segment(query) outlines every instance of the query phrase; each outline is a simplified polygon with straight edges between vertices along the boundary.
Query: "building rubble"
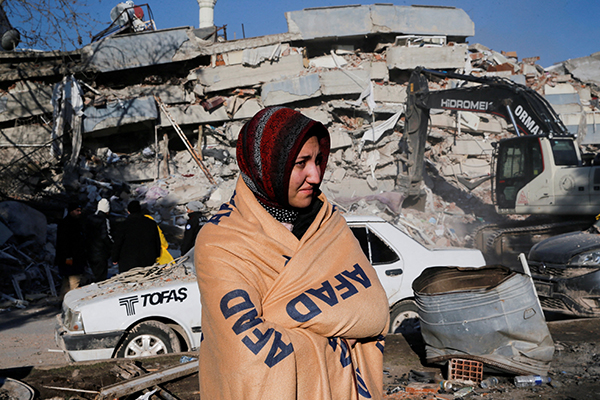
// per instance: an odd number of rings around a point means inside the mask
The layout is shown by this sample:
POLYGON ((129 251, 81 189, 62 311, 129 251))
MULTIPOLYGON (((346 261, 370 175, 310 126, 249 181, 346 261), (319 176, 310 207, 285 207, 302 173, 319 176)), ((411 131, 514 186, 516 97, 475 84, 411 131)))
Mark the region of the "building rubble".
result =
MULTIPOLYGON (((408 209, 401 189, 405 158, 401 144, 407 81, 411 70, 419 66, 511 79, 536 89, 551 103, 570 131, 579 134, 581 144, 594 151, 600 140, 598 108, 598 54, 566 61, 546 69, 536 64, 538 57, 518 58, 516 52, 491 50, 482 44, 466 42, 475 32, 474 23, 462 9, 450 7, 375 5, 314 8, 286 13, 288 33, 228 41, 214 31, 186 27, 109 36, 71 52, 4 52, 0 54, 0 225, 0 270, 7 283, 0 288, 4 300, 14 304, 41 293, 51 294, 47 286, 59 277, 52 264, 57 223, 68 200, 77 199, 85 205, 85 212, 93 212, 100 197, 110 198, 112 219, 123 219, 127 203, 135 198, 144 203, 167 237, 172 253, 177 253, 186 220, 185 203, 200 199, 212 213, 231 196, 238 173, 234 152, 237 136, 244 122, 265 106, 289 106, 324 124, 331 132, 332 150, 322 189, 344 213, 377 215, 404 227, 427 243, 436 246, 471 246, 470 233, 480 224, 497 221, 490 195, 490 167, 493 142, 514 134, 511 124, 498 117, 468 113, 433 112, 426 151, 425 204, 408 209), (179 128, 192 147, 188 149, 178 132, 179 128)), ((432 90, 450 87, 456 83, 448 80, 429 83, 432 90)))

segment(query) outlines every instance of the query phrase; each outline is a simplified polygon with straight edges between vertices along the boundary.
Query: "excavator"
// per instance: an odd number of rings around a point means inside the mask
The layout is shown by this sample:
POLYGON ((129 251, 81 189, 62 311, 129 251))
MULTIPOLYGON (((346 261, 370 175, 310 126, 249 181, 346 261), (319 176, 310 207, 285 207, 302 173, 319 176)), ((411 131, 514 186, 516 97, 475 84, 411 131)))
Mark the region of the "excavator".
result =
POLYGON ((491 174, 492 184, 492 197, 497 214, 526 214, 532 216, 544 216, 542 224, 539 217, 533 224, 528 219, 499 225, 486 225, 475 233, 474 245, 483 252, 488 263, 517 264, 516 254, 528 251, 531 246, 546 237, 561 233, 589 228, 595 221, 594 216, 600 214, 600 165, 594 165, 593 156, 583 155, 576 140, 576 136, 570 133, 546 99, 529 87, 499 77, 480 77, 419 67, 413 70, 408 83, 403 144, 408 156, 402 181, 409 198, 419 196, 423 176, 425 144, 429 129, 429 109, 439 109, 491 114, 504 118, 512 127, 516 136, 493 143, 494 148, 491 174), (460 83, 457 87, 443 90, 430 91, 428 83, 432 79, 452 79, 460 83))

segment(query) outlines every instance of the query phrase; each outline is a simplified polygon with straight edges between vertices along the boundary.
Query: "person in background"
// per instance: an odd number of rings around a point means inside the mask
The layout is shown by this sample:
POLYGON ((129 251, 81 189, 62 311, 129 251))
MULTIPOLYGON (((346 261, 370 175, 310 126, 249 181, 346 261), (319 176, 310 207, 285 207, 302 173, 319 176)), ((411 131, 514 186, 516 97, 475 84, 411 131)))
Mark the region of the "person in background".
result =
POLYGON ((55 264, 58 268, 60 274, 63 278, 59 297, 61 302, 67 292, 80 286, 82 276, 87 265, 85 247, 85 240, 83 228, 81 221, 82 206, 78 203, 74 202, 68 204, 66 216, 57 224, 57 230, 55 264))
POLYGON ((196 238, 198 233, 208 220, 204 215, 206 207, 201 201, 190 201, 186 206, 186 210, 188 214, 188 221, 186 225, 183 240, 181 246, 181 255, 185 255, 190 249, 194 247, 196 238))
POLYGON ((383 399, 383 347, 389 321, 388 301, 377 275, 342 215, 319 190, 330 150, 329 133, 323 125, 287 107, 269 107, 258 112, 241 130, 237 143, 236 154, 241 173, 233 195, 199 232, 195 248, 194 259, 200 291, 203 342, 199 350, 199 395, 201 399, 345 400, 383 399))
POLYGON ((129 215, 115 235, 115 240, 112 253, 113 264, 118 264, 120 274, 133 268, 153 265, 159 257, 161 252, 161 245, 160 238, 156 223, 143 215, 141 206, 139 201, 133 200, 128 205, 127 210, 129 215))
POLYGON ((147 209, 143 208, 143 214, 148 218, 155 222, 157 228, 159 233, 161 244, 161 251, 160 255, 156 261, 159 264, 166 264, 174 260, 172 256, 168 251, 168 247, 169 245, 160 227, 156 222, 147 209))
POLYGON ((107 279, 109 260, 111 253, 113 242, 111 234, 110 222, 108 216, 110 209, 110 204, 108 200, 103 198, 98 202, 97 211, 93 214, 87 217, 86 226, 86 239, 88 247, 88 259, 93 275, 93 282, 99 282, 107 279))

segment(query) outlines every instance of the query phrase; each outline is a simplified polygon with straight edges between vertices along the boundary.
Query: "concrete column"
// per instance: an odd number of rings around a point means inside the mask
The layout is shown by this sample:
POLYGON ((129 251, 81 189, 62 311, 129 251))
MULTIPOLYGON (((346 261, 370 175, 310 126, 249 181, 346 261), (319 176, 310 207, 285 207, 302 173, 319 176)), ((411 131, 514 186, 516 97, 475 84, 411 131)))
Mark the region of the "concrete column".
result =
POLYGON ((217 0, 197 0, 199 5, 199 28, 203 28, 210 27, 214 26, 214 8, 217 0))

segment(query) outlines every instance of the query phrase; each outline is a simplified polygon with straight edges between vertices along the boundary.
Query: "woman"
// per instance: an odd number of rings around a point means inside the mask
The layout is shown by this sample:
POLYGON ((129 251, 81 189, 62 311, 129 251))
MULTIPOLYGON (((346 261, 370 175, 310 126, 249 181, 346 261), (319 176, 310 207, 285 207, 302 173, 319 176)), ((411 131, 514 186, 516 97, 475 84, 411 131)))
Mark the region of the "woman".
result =
POLYGON ((203 341, 200 347, 200 399, 357 399, 382 397, 383 336, 388 324, 388 301, 377 277, 345 221, 319 190, 329 154, 329 134, 324 126, 289 108, 274 107, 261 110, 241 130, 237 144, 237 158, 241 173, 234 195, 202 229, 196 240, 195 261, 201 295, 203 341))

